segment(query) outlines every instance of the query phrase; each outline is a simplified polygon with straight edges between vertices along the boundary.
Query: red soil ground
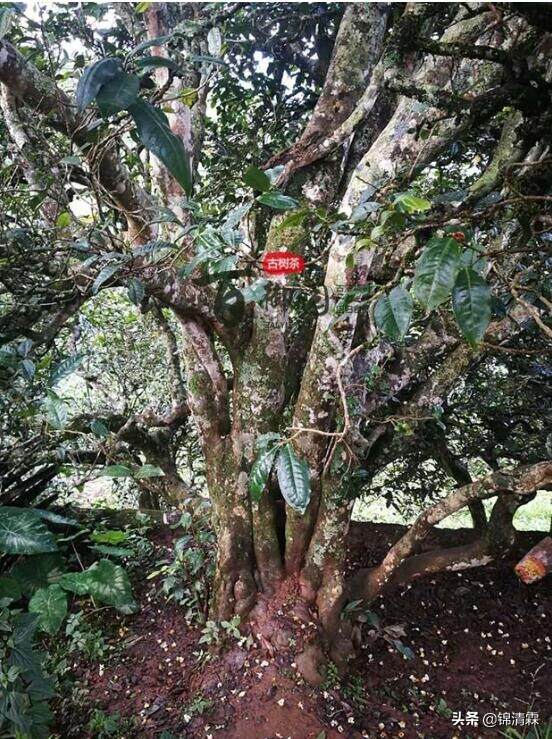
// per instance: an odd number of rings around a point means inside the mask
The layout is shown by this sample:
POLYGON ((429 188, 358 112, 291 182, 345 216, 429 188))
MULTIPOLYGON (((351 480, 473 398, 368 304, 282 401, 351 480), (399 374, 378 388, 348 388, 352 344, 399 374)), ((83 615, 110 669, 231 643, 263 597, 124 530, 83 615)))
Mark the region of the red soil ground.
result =
MULTIPOLYGON (((331 739, 335 737, 464 738, 507 736, 505 727, 486 729, 480 725, 484 714, 538 712, 541 731, 552 715, 552 641, 551 637, 552 591, 549 578, 533 586, 522 586, 512 571, 515 555, 508 561, 462 573, 445 573, 404 588, 371 605, 384 627, 402 624, 406 633, 401 639, 416 655, 410 661, 382 638, 366 638, 348 676, 341 681, 331 669, 325 684, 316 689, 304 683, 295 670, 296 653, 315 627, 306 608, 295 607, 293 587, 282 593, 272 618, 284 634, 292 637, 292 645, 269 653, 262 637, 249 650, 235 645, 206 661, 198 657, 200 631, 187 627, 180 609, 157 596, 152 580, 136 584, 142 607, 137 616, 113 618, 104 626, 116 651, 103 665, 78 662, 74 670, 81 699, 67 698, 57 706, 59 737, 94 736, 85 727, 94 708, 134 719, 133 728, 116 736, 161 737, 163 730, 177 737, 223 737, 227 739, 331 739), (480 726, 454 727, 451 713, 477 711, 480 726)), ((355 567, 376 562, 400 533, 401 526, 357 524, 351 530, 349 560, 355 567)), ((426 546, 462 544, 471 534, 466 531, 438 531, 429 538, 426 546)), ((532 535, 523 535, 519 552, 527 551, 536 540, 532 535)), ((529 736, 527 728, 517 725, 518 737, 529 736)), ((169 542, 165 534, 157 539, 161 550, 169 542)))

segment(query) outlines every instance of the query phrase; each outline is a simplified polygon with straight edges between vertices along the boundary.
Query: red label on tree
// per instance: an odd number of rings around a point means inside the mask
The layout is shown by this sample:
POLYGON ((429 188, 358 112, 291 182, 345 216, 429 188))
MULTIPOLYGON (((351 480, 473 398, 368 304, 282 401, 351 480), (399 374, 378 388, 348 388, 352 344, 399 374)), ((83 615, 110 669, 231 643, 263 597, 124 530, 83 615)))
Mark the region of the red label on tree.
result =
POLYGON ((276 252, 268 252, 263 256, 262 265, 263 270, 266 274, 273 275, 278 275, 300 273, 304 270, 305 264, 304 258, 300 255, 286 251, 280 251, 276 252))

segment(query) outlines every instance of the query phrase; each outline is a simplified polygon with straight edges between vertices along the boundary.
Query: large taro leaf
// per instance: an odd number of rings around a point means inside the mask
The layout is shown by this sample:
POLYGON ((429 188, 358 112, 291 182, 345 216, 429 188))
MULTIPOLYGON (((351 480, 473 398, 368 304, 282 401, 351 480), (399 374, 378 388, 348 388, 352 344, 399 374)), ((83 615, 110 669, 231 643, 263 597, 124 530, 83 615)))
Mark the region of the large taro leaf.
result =
POLYGON ((26 557, 14 565, 10 573, 11 577, 15 579, 25 595, 30 596, 39 588, 44 588, 56 582, 61 578, 64 567, 64 563, 62 557, 56 553, 35 555, 26 557))
POLYGON ((101 559, 83 572, 64 576, 60 579, 60 583, 63 587, 79 594, 88 594, 95 600, 113 606, 124 613, 131 613, 137 611, 137 605, 134 600, 131 585, 126 572, 122 567, 106 559, 101 559))
POLYGON ((0 551, 9 554, 36 554, 57 551, 57 546, 53 536, 33 509, 25 509, 5 506, 0 508, 0 551))
POLYGON ((46 588, 42 588, 36 591, 29 603, 29 612, 37 614, 39 619, 38 624, 40 628, 50 634, 55 634, 59 629, 67 613, 67 595, 59 584, 53 584, 46 588))

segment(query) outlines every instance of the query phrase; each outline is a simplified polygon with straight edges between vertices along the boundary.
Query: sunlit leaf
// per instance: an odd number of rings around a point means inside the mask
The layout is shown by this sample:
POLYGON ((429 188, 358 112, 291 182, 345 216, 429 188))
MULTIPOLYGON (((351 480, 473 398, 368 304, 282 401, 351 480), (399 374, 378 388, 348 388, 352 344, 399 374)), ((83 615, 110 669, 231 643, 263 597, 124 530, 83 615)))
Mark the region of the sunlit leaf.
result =
POLYGON ((67 595, 59 584, 54 584, 46 588, 37 590, 32 597, 28 607, 30 613, 36 613, 38 616, 38 624, 40 628, 50 634, 55 634, 59 629, 67 613, 67 595))
POLYGON ((132 473, 131 469, 125 466, 120 464, 111 465, 104 468, 101 473, 101 476, 105 477, 116 478, 132 477, 132 473))
POLYGON ((165 474, 161 468, 157 466, 149 464, 144 464, 135 471, 133 475, 135 479, 143 479, 148 478, 161 477, 165 474))
POLYGON ((269 191, 264 193, 256 198, 257 202, 277 210, 290 210, 299 207, 299 204, 297 200, 278 191, 269 191))
POLYGON ((13 507, 5 506, 0 508, 0 551, 6 554, 37 554, 57 551, 57 546, 52 534, 33 510, 13 507))

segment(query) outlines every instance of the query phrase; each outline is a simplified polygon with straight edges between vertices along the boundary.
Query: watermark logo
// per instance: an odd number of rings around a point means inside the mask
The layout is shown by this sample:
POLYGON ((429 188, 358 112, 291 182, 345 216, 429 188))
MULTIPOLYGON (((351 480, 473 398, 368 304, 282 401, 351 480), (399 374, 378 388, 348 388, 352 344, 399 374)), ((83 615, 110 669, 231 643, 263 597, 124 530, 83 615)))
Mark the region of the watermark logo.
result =
POLYGON ((454 726, 482 726, 487 728, 501 726, 536 726, 539 722, 539 714, 535 712, 488 712, 480 715, 477 711, 468 711, 464 713, 460 711, 458 712, 453 712, 451 720, 454 726))

